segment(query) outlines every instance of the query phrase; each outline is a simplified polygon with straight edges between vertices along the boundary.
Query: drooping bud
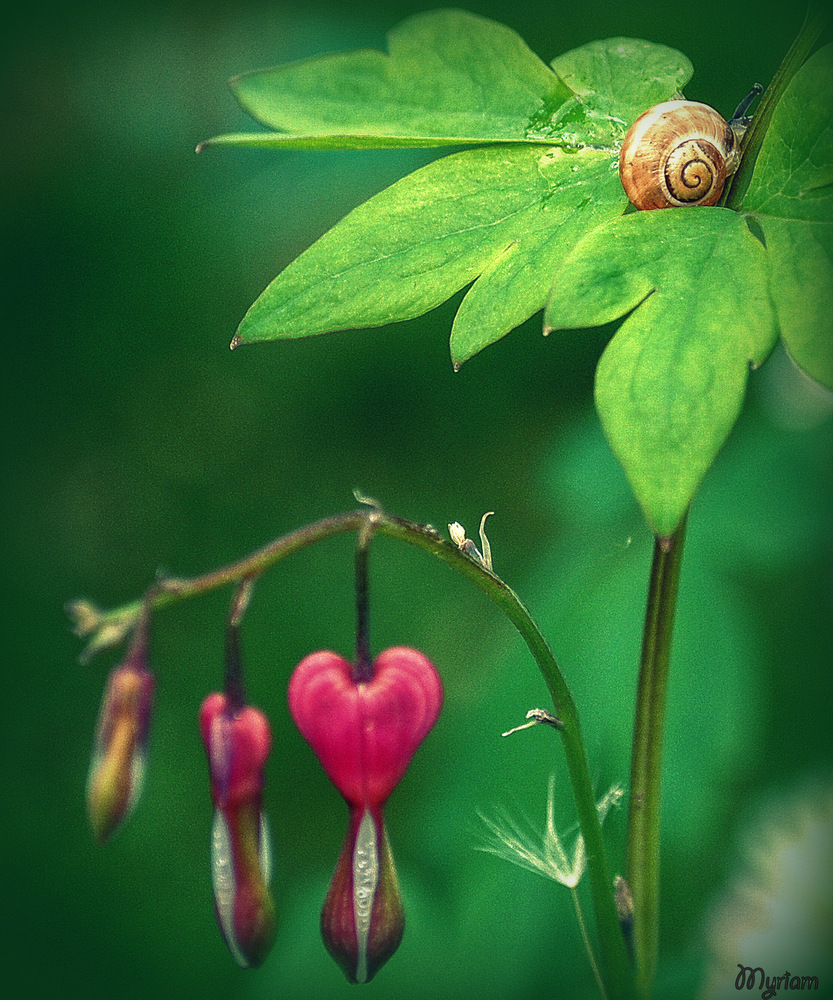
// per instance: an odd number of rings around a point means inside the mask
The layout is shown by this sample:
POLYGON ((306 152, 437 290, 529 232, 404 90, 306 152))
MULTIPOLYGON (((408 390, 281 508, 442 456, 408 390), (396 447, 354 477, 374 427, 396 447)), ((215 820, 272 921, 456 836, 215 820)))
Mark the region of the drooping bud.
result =
POLYGON ((142 789, 146 763, 146 750, 153 696, 154 678, 145 665, 146 646, 142 643, 132 649, 125 661, 110 672, 99 713, 94 748, 88 776, 86 793, 89 818, 95 839, 101 844, 109 840, 134 808, 142 789))
POLYGON ((322 910, 321 931, 326 948, 342 969, 351 983, 367 983, 398 948, 404 932, 405 918, 395 870, 381 813, 360 807, 351 807, 348 833, 322 910))
POLYGON ((442 685, 431 663, 418 651, 400 646, 383 652, 374 662, 368 679, 356 679, 356 671, 347 660, 327 650, 307 656, 292 674, 288 696, 290 709, 296 724, 350 808, 350 821, 343 849, 322 912, 321 926, 324 944, 352 982, 368 982, 399 946, 404 930, 404 915, 394 866, 384 826, 383 806, 407 767, 416 749, 436 722, 442 703, 442 685))
POLYGON ((268 720, 258 709, 248 705, 233 709, 226 694, 213 693, 204 700, 200 712, 200 727, 209 762, 212 796, 215 808, 212 837, 212 875, 216 913, 222 933, 235 960, 244 967, 260 965, 272 947, 276 931, 275 909, 268 887, 271 865, 268 828, 262 809, 263 770, 271 747, 271 736, 268 720))

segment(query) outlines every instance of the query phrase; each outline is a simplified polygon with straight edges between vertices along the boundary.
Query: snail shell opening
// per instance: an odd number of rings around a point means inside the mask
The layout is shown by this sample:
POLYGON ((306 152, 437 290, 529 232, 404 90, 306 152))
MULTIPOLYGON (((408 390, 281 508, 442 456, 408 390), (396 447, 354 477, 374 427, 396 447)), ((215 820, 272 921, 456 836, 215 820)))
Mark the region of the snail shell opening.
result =
POLYGON ((621 152, 619 168, 623 186, 631 202, 639 209, 713 205, 720 199, 726 179, 734 170, 737 158, 735 136, 729 124, 713 109, 701 103, 686 101, 667 101, 650 109, 638 117, 625 137, 621 152))

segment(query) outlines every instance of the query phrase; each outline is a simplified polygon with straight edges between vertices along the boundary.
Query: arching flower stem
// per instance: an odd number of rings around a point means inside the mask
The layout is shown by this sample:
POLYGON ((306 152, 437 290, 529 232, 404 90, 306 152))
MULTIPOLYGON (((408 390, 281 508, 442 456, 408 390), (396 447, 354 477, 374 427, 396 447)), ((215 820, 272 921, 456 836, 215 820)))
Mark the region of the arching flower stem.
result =
MULTIPOLYGON (((290 555, 334 536, 370 530, 424 550, 477 585, 509 618, 523 638, 540 669, 552 697, 557 716, 564 724, 561 736, 577 810, 579 823, 588 856, 588 867, 598 930, 603 972, 610 1000, 634 996, 633 968, 627 954, 614 902, 613 884, 595 802, 594 791, 575 704, 551 648, 525 606, 511 588, 493 572, 464 553, 430 526, 421 525, 387 514, 376 506, 326 518, 288 533, 243 558, 217 570, 191 578, 162 578, 156 581, 151 603, 155 610, 258 575, 290 555)), ((123 640, 142 611, 142 599, 109 611, 99 611, 81 600, 68 605, 67 611, 75 620, 78 634, 89 638, 88 656, 123 640)))

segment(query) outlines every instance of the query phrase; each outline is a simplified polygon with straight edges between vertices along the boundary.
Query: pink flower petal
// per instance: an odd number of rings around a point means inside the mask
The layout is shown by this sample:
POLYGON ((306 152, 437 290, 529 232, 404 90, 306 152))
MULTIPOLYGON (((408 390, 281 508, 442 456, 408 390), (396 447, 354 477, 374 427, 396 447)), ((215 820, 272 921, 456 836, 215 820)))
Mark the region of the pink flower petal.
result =
POLYGON ((334 653, 326 651, 314 653, 302 660, 292 675, 288 694, 290 710, 301 733, 311 745, 331 780, 350 803, 380 805, 386 800, 404 773, 415 751, 435 723, 442 705, 442 688, 438 675, 427 658, 417 651, 406 647, 394 647, 380 654, 375 661, 373 677, 369 682, 354 682, 350 662, 334 653))

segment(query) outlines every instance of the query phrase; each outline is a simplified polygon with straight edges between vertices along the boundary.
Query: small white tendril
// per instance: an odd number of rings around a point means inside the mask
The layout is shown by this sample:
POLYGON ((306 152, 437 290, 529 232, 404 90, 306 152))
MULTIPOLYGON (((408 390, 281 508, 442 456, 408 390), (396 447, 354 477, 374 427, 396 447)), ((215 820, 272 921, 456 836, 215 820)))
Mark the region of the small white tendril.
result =
MULTIPOLYGON (((607 996, 581 907, 577 886, 586 869, 587 860, 583 837, 579 834, 576 838, 571 862, 555 827, 554 814, 554 795, 555 777, 549 779, 545 825, 543 833, 539 835, 528 821, 525 825, 515 821, 506 813, 495 819, 479 814, 492 836, 485 844, 479 845, 479 849, 496 855, 516 865, 555 881, 569 889, 572 897, 581 935, 593 974, 603 998, 607 996)), ((613 786, 596 806, 601 822, 611 807, 620 803, 624 795, 622 787, 613 786)))
MULTIPOLYGON (((571 861, 555 826, 554 815, 554 791, 555 781, 554 776, 549 779, 545 826, 541 834, 534 830, 531 823, 518 822, 505 812, 495 818, 480 814, 491 835, 485 844, 479 845, 479 849, 496 855, 520 867, 554 880, 571 889, 576 887, 584 873, 587 861, 583 837, 579 834, 576 838, 571 861)), ((619 804, 625 794, 620 786, 613 786, 597 804, 600 820, 604 819, 611 807, 619 804)))

